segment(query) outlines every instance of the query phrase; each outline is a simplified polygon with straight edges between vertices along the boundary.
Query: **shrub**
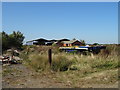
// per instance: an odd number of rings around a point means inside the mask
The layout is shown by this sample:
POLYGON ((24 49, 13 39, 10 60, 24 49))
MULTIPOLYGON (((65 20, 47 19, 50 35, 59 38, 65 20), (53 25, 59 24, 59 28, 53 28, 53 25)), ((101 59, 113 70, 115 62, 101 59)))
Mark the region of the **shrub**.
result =
POLYGON ((49 71, 49 67, 50 65, 48 63, 48 56, 47 52, 49 48, 52 48, 52 62, 51 69, 54 71, 65 71, 69 69, 76 70, 80 71, 82 73, 86 72, 87 73, 93 72, 99 70, 97 71, 101 70, 112 69, 119 67, 118 64, 118 58, 117 54, 118 52, 117 48, 119 48, 115 45, 116 46, 112 45, 114 46, 107 46, 109 47, 105 50, 110 53, 106 53, 105 51, 100 51, 102 52, 98 55, 90 56, 89 52, 87 55, 82 55, 82 56, 79 54, 74 53, 74 54, 72 53, 58 52, 56 47, 44 46, 39 46, 33 47, 36 49, 32 51, 30 50, 32 49, 30 49, 28 54, 23 53, 23 55, 22 56, 29 65, 29 66, 33 68, 37 71, 43 71, 48 69, 49 71), (38 51, 39 49, 40 51, 40 52, 38 51), (107 58, 106 56, 107 54, 107 58))
MULTIPOLYGON (((51 69, 50 68, 50 64, 49 66, 48 60, 47 53, 42 54, 38 54, 34 52, 35 53, 30 53, 30 54, 26 56, 25 54, 24 54, 20 56, 24 57, 25 62, 32 68, 36 71, 38 72, 39 71, 43 71, 51 69)), ((68 69, 70 66, 70 64, 71 66, 74 61, 70 60, 69 59, 65 54, 58 54, 54 55, 53 53, 52 63, 51 68, 53 71, 64 71, 68 70, 68 69)))
POLYGON ((52 70, 57 71, 64 71, 68 70, 69 66, 72 65, 72 61, 71 61, 64 55, 59 55, 61 54, 54 56, 52 64, 52 68, 51 66, 52 70))
POLYGON ((37 71, 43 71, 47 69, 48 69, 49 63, 48 65, 48 60, 46 56, 47 55, 35 54, 30 54, 28 60, 30 62, 28 62, 31 67, 37 71))
POLYGON ((118 65, 118 58, 116 57, 109 57, 105 58, 101 57, 96 57, 92 63, 91 62, 91 67, 94 68, 102 70, 107 69, 111 69, 120 67, 118 65))

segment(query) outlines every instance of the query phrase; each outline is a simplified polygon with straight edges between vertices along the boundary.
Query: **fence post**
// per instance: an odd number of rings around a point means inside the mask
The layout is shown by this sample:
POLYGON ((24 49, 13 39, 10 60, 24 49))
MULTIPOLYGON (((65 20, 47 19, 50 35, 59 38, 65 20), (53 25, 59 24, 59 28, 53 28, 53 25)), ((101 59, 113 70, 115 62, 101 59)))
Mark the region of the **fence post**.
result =
POLYGON ((50 48, 48 51, 48 60, 51 67, 52 61, 52 50, 50 48))

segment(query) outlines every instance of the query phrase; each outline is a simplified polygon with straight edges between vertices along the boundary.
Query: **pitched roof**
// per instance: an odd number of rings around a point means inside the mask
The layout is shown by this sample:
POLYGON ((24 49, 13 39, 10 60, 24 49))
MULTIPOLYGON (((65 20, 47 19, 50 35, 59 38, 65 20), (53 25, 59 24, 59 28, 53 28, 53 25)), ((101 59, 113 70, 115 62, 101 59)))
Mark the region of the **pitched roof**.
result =
POLYGON ((36 41, 48 41, 48 40, 41 38, 39 39, 33 40, 36 41))
POLYGON ((67 41, 71 41, 68 39, 59 39, 61 40, 57 40, 57 42, 67 41))
POLYGON ((25 42, 27 43, 35 41, 39 41, 40 43, 40 41, 49 42, 56 42, 59 43, 57 42, 67 41, 71 41, 69 39, 65 39, 55 40, 56 39, 49 40, 41 38, 39 39, 37 39, 25 42))
POLYGON ((75 42, 79 40, 71 40, 69 41, 62 41, 62 43, 66 44, 70 44, 75 42))

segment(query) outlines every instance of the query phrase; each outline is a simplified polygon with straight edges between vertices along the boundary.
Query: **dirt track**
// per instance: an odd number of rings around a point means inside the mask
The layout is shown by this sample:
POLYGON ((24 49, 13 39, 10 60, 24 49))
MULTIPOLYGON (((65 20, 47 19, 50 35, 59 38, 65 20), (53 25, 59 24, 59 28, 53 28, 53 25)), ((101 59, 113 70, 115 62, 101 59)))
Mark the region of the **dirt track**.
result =
POLYGON ((68 86, 60 82, 55 81, 54 78, 50 78, 49 76, 45 75, 36 75, 38 74, 33 71, 24 66, 25 65, 20 64, 18 65, 10 65, 12 66, 3 67, 3 71, 4 70, 8 68, 10 68, 15 72, 12 72, 2 77, 3 78, 2 85, 3 88, 57 88, 64 87, 62 88, 67 87, 68 87, 68 86))
MULTIPOLYGON (((38 74, 33 71, 29 69, 25 66, 21 64, 17 64, 17 65, 4 66, 3 69, 3 71, 6 73, 3 73, 3 77, 1 78, 3 78, 2 85, 3 88, 70 88, 74 87, 69 83, 70 82, 66 83, 56 80, 56 79, 54 71, 53 74, 51 71, 51 75, 45 74, 38 74)), ((115 82, 117 83, 111 85, 110 83, 110 85, 106 84, 108 85, 102 84, 91 84, 93 83, 80 84, 83 85, 79 87, 84 88, 89 88, 87 87, 92 88, 117 88, 118 86, 118 82, 115 82)), ((88 80, 90 80, 89 75, 88 77, 84 77, 88 80)), ((94 73, 93 76, 95 75, 94 73)), ((81 80, 82 82, 82 77, 81 80)), ((84 83, 84 80, 83 81, 84 83)))

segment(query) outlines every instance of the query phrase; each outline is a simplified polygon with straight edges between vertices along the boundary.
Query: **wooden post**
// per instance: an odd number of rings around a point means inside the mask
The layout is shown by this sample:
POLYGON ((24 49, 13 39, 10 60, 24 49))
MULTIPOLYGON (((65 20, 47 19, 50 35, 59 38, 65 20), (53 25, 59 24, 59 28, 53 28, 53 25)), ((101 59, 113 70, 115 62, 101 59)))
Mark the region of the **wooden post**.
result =
POLYGON ((50 48, 48 51, 48 60, 51 67, 52 61, 52 50, 50 48))

